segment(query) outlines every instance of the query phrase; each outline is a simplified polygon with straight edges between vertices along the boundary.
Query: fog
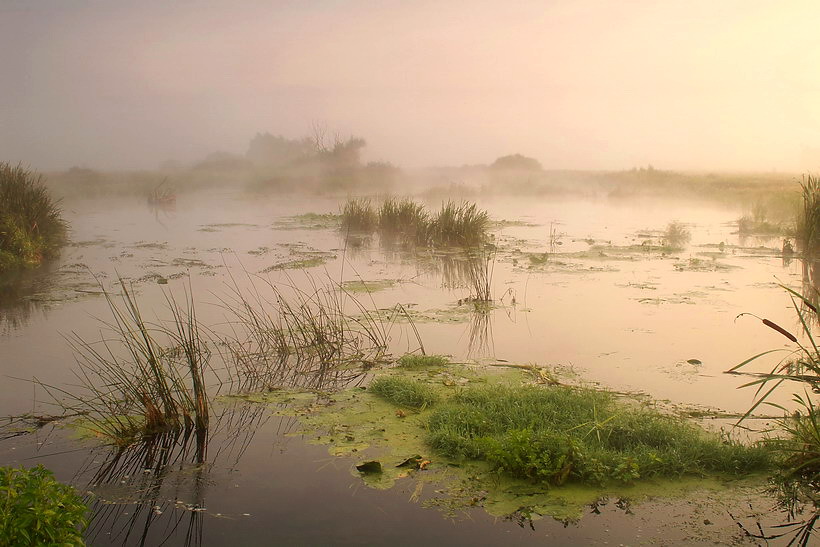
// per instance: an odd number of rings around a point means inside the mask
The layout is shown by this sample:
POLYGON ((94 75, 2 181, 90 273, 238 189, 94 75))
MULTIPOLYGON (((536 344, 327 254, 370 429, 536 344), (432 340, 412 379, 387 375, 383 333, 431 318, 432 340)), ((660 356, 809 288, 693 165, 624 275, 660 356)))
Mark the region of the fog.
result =
POLYGON ((76 165, 98 168, 152 168, 168 159, 192 163, 217 150, 244 155, 252 137, 261 131, 292 138, 305 136, 317 122, 345 138, 355 135, 367 139, 366 159, 391 162, 402 167, 487 163, 504 154, 520 153, 538 159, 546 169, 620 169, 649 164, 665 169, 764 170, 800 171, 820 165, 820 36, 820 5, 814 2, 691 1, 687 2, 600 2, 596 1, 300 2, 107 2, 0 0, 0 148, 3 161, 23 162, 39 169, 61 169, 76 165))

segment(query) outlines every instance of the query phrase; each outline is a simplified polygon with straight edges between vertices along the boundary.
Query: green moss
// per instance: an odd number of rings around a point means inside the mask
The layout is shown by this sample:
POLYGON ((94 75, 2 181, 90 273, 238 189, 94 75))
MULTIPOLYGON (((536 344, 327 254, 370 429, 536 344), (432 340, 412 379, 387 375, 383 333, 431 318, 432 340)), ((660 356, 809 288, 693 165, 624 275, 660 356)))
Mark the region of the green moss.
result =
POLYGON ((385 279, 387 280, 372 280, 374 281, 357 280, 347 281, 341 284, 346 291, 353 293, 372 293, 388 289, 394 287, 398 283, 394 280, 385 279))

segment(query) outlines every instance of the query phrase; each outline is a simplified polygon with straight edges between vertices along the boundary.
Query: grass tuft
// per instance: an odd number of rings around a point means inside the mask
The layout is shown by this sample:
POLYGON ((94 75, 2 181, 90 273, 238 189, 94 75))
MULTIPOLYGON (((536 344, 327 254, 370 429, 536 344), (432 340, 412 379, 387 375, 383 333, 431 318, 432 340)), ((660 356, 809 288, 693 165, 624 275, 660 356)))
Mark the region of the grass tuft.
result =
POLYGON ((395 405, 420 410, 435 404, 438 400, 438 395, 429 384, 398 376, 381 377, 374 380, 367 389, 380 397, 395 405))
POLYGON ((342 211, 342 216, 341 227, 344 232, 374 232, 379 226, 379 217, 377 212, 374 208, 369 199, 362 198, 348 200, 345 204, 342 211))

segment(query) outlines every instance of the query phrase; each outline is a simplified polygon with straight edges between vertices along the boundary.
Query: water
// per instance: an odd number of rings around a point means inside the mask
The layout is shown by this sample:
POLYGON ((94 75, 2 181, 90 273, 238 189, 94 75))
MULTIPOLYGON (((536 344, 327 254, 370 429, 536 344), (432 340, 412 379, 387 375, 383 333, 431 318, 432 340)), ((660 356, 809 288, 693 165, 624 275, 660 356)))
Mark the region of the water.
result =
MULTIPOLYGON (((741 211, 694 202, 506 199, 482 203, 496 220, 520 221, 494 230, 497 251, 489 258, 494 309, 479 315, 460 302, 471 294, 451 257, 392 249, 373 241, 356 245, 319 221, 292 219, 298 214, 338 212, 338 200, 254 195, 223 189, 181 196, 173 209, 154 209, 135 197, 66 202, 72 242, 59 260, 40 271, 20 276, 0 296, 0 414, 55 413, 44 390, 31 382, 32 378, 63 388, 74 383, 74 356, 64 337, 74 333, 86 340, 98 339, 110 314, 100 287, 117 294, 119 276, 132 285, 146 316, 168 317, 164 294, 194 293, 202 324, 225 325, 225 309, 218 304, 233 283, 248 287, 248 273, 305 287, 311 280, 392 280, 385 289, 356 296, 370 307, 389 308, 399 303, 410 311, 426 351, 491 364, 515 363, 554 367, 581 382, 652 397, 679 406, 743 413, 754 402, 753 390, 737 389, 743 379, 722 373, 753 354, 783 346, 787 341, 752 317, 735 317, 750 311, 797 333, 796 315, 779 282, 799 289, 804 280, 801 263, 780 257, 780 239, 741 239, 732 223, 741 211), (673 219, 686 223, 692 237, 684 251, 674 254, 622 248, 656 240, 673 219), (307 274, 298 269, 274 269, 295 261, 310 266, 307 274), (528 253, 546 254, 545 262, 533 265, 528 253)), ((352 463, 287 433, 297 431, 296 420, 244 405, 228 408, 223 404, 206 450, 193 440, 171 442, 156 454, 172 454, 167 466, 152 466, 155 447, 137 451, 100 477, 112 450, 52 428, 0 442, 2 464, 44 464, 83 490, 94 491, 97 513, 89 534, 92 544, 157 544, 168 537, 170 544, 450 543, 454 544, 634 542, 637 530, 662 543, 686 542, 703 532, 690 522, 696 512, 688 502, 660 500, 627 512, 611 501, 571 526, 545 518, 532 524, 522 514, 501 521, 476 508, 452 521, 422 502, 435 493, 429 484, 414 503, 404 483, 389 491, 370 490, 350 471, 352 463)), ((723 511, 706 509, 710 541, 738 539, 738 528, 723 511)), ((396 356, 419 347, 407 323, 394 327, 391 348, 396 356)), ((752 490, 732 501, 739 506, 751 502, 772 524, 771 501, 752 490)), ((788 404, 789 394, 777 393, 772 401, 788 404)), ((712 428, 732 422, 709 422, 712 428)))

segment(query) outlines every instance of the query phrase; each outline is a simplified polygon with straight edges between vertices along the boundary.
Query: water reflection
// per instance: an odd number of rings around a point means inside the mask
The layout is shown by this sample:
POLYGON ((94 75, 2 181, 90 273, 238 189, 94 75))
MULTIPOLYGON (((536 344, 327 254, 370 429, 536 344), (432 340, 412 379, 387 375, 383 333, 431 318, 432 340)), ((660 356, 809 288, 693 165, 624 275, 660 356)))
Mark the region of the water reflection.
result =
MULTIPOLYGON (((216 462, 230 469, 236 468, 258 429, 271 418, 269 407, 238 402, 222 411, 209 433, 193 430, 170 432, 148 437, 137 443, 122 447, 101 447, 92 451, 78 476, 90 476, 89 487, 93 493, 87 501, 93 513, 87 536, 91 543, 154 545, 181 539, 185 546, 202 544, 208 487, 212 483, 210 472, 216 462), (209 459, 209 446, 212 453, 209 459)), ((297 424, 294 418, 285 421, 283 436, 297 424)))
POLYGON ((27 325, 34 313, 39 310, 48 310, 47 301, 38 299, 37 295, 47 291, 52 285, 52 274, 56 269, 55 263, 51 262, 45 264, 36 271, 28 271, 24 270, 11 272, 0 275, 0 336, 6 335, 27 325))

